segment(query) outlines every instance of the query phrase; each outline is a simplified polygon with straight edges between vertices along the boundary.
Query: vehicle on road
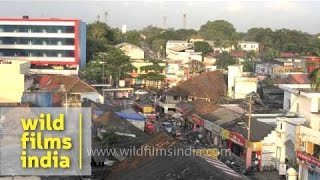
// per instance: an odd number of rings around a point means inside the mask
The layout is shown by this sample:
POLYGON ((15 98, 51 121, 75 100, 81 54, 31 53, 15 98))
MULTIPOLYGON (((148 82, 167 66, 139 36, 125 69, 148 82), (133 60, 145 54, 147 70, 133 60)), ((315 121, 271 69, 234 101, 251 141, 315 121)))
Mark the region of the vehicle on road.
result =
POLYGON ((167 122, 163 122, 161 125, 162 129, 163 127, 164 129, 167 133, 172 133, 173 127, 173 125, 171 123, 167 122))
POLYGON ((149 92, 142 89, 139 89, 135 91, 134 94, 138 95, 142 95, 150 93, 149 92))

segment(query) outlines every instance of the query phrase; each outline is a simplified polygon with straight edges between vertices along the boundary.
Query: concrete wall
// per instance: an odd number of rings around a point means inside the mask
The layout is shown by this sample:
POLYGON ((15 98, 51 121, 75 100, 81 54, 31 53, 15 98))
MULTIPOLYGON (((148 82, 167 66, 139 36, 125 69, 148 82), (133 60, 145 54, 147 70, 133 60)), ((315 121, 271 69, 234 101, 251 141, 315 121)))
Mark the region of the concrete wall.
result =
POLYGON ((0 103, 20 103, 25 89, 25 77, 24 73, 28 72, 30 66, 30 62, 20 61, 11 61, 10 60, 11 64, 0 64, 0 86, 1 84, 0 93, 0 103))
POLYGON ((104 103, 104 99, 102 95, 100 93, 96 92, 82 92, 81 95, 81 100, 83 103, 84 99, 85 98, 86 98, 98 103, 102 103, 102 104, 104 103))
POLYGON ((257 90, 257 78, 251 78, 239 77, 235 79, 234 97, 234 99, 242 99, 246 97, 246 95, 252 92, 256 92, 257 90))
POLYGON ((235 79, 237 77, 241 77, 243 70, 243 66, 241 65, 239 66, 235 65, 233 66, 228 66, 228 96, 234 98, 235 79))
POLYGON ((168 55, 167 56, 168 59, 173 60, 180 60, 184 62, 182 63, 186 63, 192 60, 202 61, 202 53, 200 52, 181 52, 169 51, 168 55))
POLYGON ((250 42, 242 41, 244 42, 239 42, 238 44, 241 49, 247 51, 258 51, 259 49, 259 44, 255 42, 250 42))
POLYGON ((125 45, 119 48, 126 54, 126 55, 130 57, 130 59, 135 60, 139 60, 144 59, 144 50, 135 46, 128 44, 125 45))

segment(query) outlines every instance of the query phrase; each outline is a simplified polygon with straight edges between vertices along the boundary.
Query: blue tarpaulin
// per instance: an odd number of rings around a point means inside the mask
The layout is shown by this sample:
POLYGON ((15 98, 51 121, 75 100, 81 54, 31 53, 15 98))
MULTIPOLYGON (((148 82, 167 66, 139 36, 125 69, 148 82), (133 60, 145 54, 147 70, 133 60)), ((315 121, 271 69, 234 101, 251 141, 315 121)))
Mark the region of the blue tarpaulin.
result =
POLYGON ((117 115, 122 118, 125 119, 135 120, 140 121, 145 121, 145 117, 144 117, 137 113, 133 112, 116 112, 117 115))

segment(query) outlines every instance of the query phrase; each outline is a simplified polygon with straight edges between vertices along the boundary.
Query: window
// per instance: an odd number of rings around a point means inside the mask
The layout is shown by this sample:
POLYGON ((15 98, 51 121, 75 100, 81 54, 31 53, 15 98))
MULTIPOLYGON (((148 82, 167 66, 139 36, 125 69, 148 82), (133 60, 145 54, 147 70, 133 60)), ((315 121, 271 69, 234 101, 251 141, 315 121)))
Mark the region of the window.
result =
POLYGON ((174 100, 178 100, 178 96, 174 96, 173 98, 174 100))

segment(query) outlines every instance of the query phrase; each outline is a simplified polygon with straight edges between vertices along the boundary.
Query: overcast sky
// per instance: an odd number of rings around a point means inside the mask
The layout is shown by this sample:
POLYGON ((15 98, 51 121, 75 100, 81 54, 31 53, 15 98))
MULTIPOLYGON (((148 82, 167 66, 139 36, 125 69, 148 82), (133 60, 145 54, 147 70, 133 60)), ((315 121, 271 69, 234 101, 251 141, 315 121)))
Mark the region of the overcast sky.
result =
POLYGON ((320 32, 320 23, 319 16, 320 2, 314 1, 252 1, 158 1, 147 0, 143 1, 117 1, 95 0, 5 0, 0 0, 0 17, 19 17, 23 15, 29 15, 30 17, 41 18, 53 17, 58 18, 78 18, 88 23, 97 20, 97 15, 100 14, 100 20, 105 21, 104 12, 108 12, 107 20, 109 25, 113 27, 120 27, 126 23, 128 29, 140 29, 148 25, 163 26, 163 17, 167 16, 167 27, 182 28, 183 22, 183 14, 187 14, 187 28, 199 29, 201 25, 208 21, 223 19, 233 23, 238 32, 244 32, 253 27, 269 27, 273 29, 285 28, 301 30, 307 32, 315 34, 320 32))

